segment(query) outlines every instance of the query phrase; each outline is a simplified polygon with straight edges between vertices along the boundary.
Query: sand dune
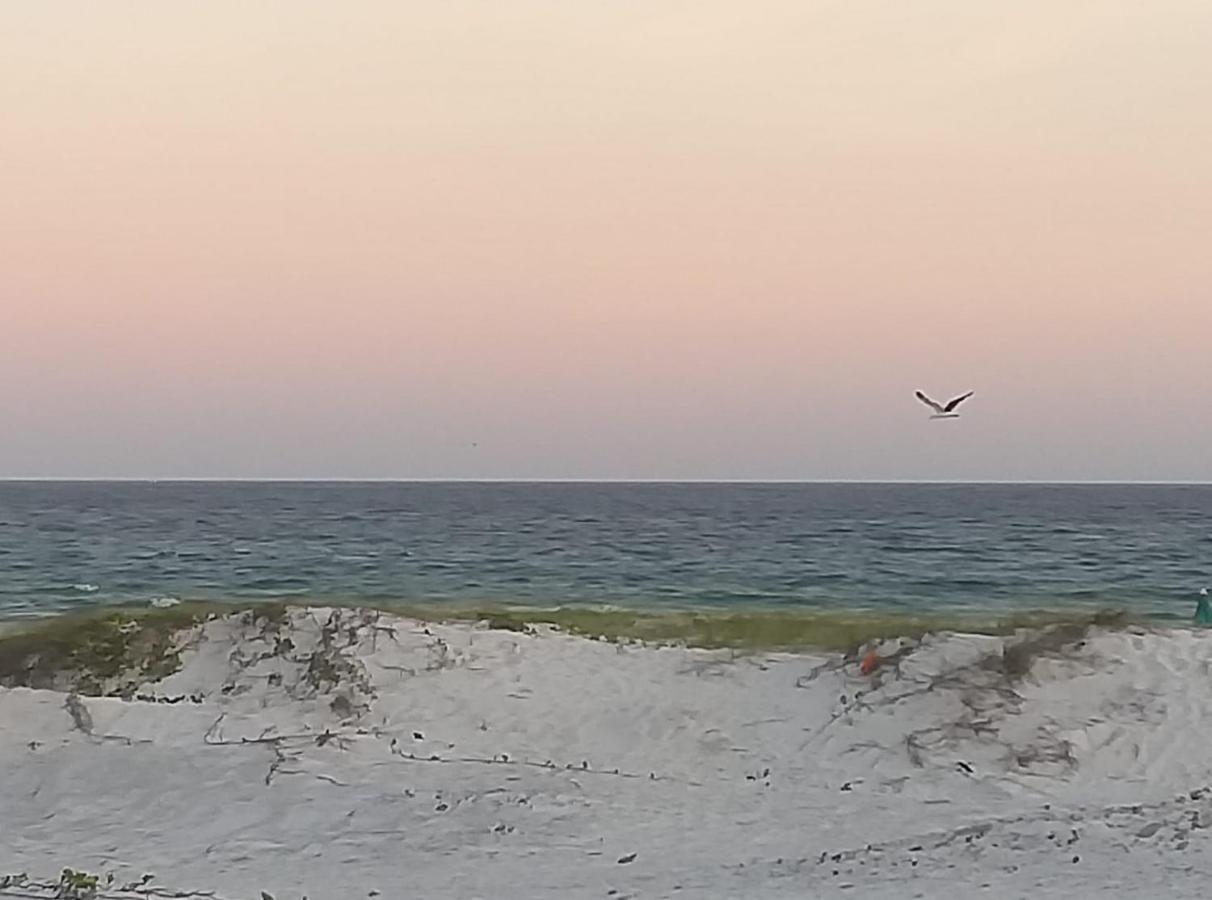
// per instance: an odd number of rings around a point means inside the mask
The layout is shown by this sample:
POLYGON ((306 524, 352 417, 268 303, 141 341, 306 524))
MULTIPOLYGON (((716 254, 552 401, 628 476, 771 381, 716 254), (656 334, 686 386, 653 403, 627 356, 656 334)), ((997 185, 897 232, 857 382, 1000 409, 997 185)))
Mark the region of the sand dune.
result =
POLYGON ((146 872, 168 897, 210 890, 219 898, 431 897, 947 897, 986 887, 990 896, 1206 896, 1212 875, 1212 726, 1209 671, 1212 635, 1187 630, 1094 632, 1072 642, 948 634, 879 648, 888 661, 869 677, 834 655, 752 654, 595 642, 539 627, 528 633, 423 623, 355 610, 297 609, 280 621, 233 614, 185 632, 182 669, 125 701, 18 688, 0 690, 0 873, 29 873, 23 887, 0 887, 0 896, 47 896, 62 867, 115 875, 107 896, 128 896, 146 872))

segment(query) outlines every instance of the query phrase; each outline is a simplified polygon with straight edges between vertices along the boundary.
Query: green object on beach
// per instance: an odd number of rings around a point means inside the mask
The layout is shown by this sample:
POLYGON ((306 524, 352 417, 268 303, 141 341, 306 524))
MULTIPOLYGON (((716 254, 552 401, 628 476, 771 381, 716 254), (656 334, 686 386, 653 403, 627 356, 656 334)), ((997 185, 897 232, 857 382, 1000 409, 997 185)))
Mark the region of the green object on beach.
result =
POLYGON ((1210 603, 1207 589, 1203 589, 1198 602, 1194 618, 1195 625, 1212 626, 1212 603, 1210 603))

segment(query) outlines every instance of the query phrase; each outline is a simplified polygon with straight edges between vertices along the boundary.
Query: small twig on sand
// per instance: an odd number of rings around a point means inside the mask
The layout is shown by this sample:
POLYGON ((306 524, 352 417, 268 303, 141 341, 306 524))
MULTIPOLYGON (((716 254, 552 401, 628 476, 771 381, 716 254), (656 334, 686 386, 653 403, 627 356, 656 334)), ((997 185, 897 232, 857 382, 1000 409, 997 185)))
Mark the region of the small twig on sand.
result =
POLYGON ((76 729, 87 735, 92 736, 93 732, 93 720, 86 706, 77 694, 69 693, 65 701, 64 706, 71 718, 76 729))
MULTIPOLYGON (((89 892, 78 896, 96 900, 184 900, 224 900, 216 892, 209 890, 175 890, 160 886, 153 886, 147 883, 151 876, 144 876, 143 880, 122 885, 91 886, 85 889, 89 892)), ((33 879, 25 875, 0 875, 0 897, 25 898, 32 900, 56 900, 56 898, 75 897, 77 893, 64 893, 64 881, 62 877, 54 881, 33 879)), ((112 882, 112 875, 107 878, 112 882)))
POLYGON ((561 767, 550 761, 540 763, 528 760, 512 760, 503 755, 492 759, 466 756, 452 757, 440 757, 436 755, 425 757, 393 751, 393 755, 402 760, 410 762, 438 764, 463 764, 522 767, 533 768, 551 772, 574 772, 578 775, 593 775, 617 778, 675 783, 695 787, 704 787, 703 782, 675 778, 671 776, 659 775, 653 772, 646 774, 622 771, 617 769, 608 770, 590 768, 584 765, 574 766, 570 764, 561 767))
POLYGON ((148 739, 136 740, 122 735, 104 734, 96 734, 94 730, 94 724, 90 713, 84 701, 75 693, 69 693, 65 701, 64 706, 72 720, 74 728, 86 736, 94 742, 113 741, 122 743, 128 746, 138 743, 143 744, 154 743, 148 739))

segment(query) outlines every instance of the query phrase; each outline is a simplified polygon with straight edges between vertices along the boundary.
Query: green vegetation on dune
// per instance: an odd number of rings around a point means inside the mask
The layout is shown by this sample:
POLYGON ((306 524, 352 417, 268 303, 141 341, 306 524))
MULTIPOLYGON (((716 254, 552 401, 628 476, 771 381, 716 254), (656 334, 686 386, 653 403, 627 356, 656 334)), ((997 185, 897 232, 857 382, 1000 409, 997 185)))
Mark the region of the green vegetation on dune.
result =
MULTIPOLYGON (((582 607, 543 609, 503 606, 480 607, 422 606, 418 607, 381 607, 383 612, 430 622, 470 622, 500 630, 529 631, 544 623, 566 633, 587 638, 746 651, 812 649, 852 653, 868 642, 946 631, 1007 635, 1022 629, 1044 629, 1066 637, 1081 634, 1090 626, 1117 627, 1130 623, 1121 613, 1071 614, 1041 612, 1002 617, 963 614, 920 616, 871 612, 781 611, 639 611, 582 607)), ((267 603, 248 605, 205 603, 186 603, 165 609, 114 608, 41 620, 0 636, 0 686, 23 686, 75 691, 83 694, 131 696, 140 684, 166 677, 181 668, 181 632, 216 615, 244 615, 252 623, 258 620, 281 621, 289 609, 303 604, 267 603)))
POLYGON ((1092 625, 1112 626, 1126 624, 1126 617, 1119 613, 1070 614, 1038 612, 999 617, 964 614, 921 616, 872 612, 708 611, 639 612, 630 610, 577 607, 543 609, 503 607, 415 607, 397 611, 401 614, 429 621, 476 621, 498 629, 521 631, 543 622, 571 634, 614 641, 635 640, 658 644, 678 643, 700 648, 750 650, 782 650, 813 649, 852 652, 865 643, 902 637, 917 638, 927 633, 949 631, 996 635, 1012 633, 1020 629, 1067 625, 1083 628, 1092 625))
POLYGON ((284 615, 286 607, 276 603, 241 608, 218 604, 188 603, 166 608, 112 608, 39 620, 0 635, 0 686, 21 686, 69 690, 91 695, 109 694, 128 695, 142 682, 159 680, 178 670, 181 663, 177 635, 212 615, 245 612, 274 617, 284 615))

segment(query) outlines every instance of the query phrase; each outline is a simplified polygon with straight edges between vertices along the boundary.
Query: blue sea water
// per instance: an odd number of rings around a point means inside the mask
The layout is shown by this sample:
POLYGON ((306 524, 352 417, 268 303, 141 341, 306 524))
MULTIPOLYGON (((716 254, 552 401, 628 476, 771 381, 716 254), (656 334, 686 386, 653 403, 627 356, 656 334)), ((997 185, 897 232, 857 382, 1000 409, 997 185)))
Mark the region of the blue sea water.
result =
POLYGON ((1212 582, 1212 486, 1116 485, 197 482, 0 482, 0 618, 26 617, 106 604, 147 603, 158 597, 227 600, 267 599, 391 603, 508 603, 529 606, 604 604, 641 608, 754 608, 992 613, 1041 609, 1123 608, 1144 615, 1189 619, 1199 586, 1212 582))

